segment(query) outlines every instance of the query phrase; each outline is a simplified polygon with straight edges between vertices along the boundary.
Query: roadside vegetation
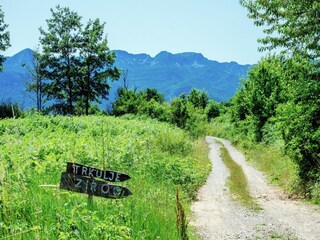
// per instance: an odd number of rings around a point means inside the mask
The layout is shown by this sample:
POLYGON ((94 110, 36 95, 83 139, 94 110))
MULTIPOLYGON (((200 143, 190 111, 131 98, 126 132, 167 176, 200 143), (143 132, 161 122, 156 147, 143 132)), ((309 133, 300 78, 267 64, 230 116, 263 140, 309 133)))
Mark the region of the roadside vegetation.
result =
MULTIPOLYGON (((197 188, 203 184, 210 169, 210 165, 207 158, 207 150, 201 141, 193 141, 186 132, 169 124, 147 119, 140 120, 133 117, 118 118, 99 116, 79 117, 45 116, 32 115, 27 117, 13 120, 1 120, 0 125, 0 190, 0 237, 7 239, 169 239, 180 239, 179 234, 176 228, 176 191, 179 190, 181 206, 188 212, 188 204, 195 196, 197 188), (103 167, 130 175, 131 179, 121 184, 131 189, 133 195, 121 200, 113 200, 95 197, 91 205, 87 195, 59 189, 60 176, 66 167, 66 162, 75 162, 99 168, 103 167)), ((184 221, 184 230, 188 226, 184 221)))
POLYGON ((221 150, 221 158, 224 163, 228 169, 230 174, 228 178, 228 184, 230 192, 235 199, 235 200, 239 201, 242 205, 247 207, 253 210, 259 210, 259 206, 255 199, 250 195, 250 191, 247 179, 243 171, 242 167, 233 160, 228 151, 225 147, 221 147, 220 152, 221 150))

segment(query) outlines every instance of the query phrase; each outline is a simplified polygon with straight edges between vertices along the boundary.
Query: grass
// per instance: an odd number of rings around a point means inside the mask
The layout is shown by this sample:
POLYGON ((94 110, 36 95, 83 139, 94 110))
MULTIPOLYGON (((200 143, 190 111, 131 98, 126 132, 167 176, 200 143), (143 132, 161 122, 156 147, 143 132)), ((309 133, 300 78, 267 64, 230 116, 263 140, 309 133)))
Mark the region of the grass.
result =
POLYGON ((257 144, 256 146, 246 150, 245 151, 246 156, 248 161, 250 162, 261 171, 265 173, 268 177, 268 180, 272 183, 282 187, 287 193, 292 193, 298 181, 298 168, 288 156, 284 155, 280 149, 274 146, 268 146, 264 144, 257 144))
POLYGON ((229 170, 230 174, 229 178, 228 179, 228 184, 230 192, 235 198, 238 201, 244 206, 248 207, 254 210, 258 210, 259 206, 253 197, 250 195, 248 182, 246 177, 241 166, 234 161, 231 157, 228 151, 225 147, 223 147, 219 150, 221 151, 221 156, 222 160, 225 164, 229 170))
POLYGON ((248 162, 261 171, 265 173, 269 182, 279 186, 289 194, 293 194, 298 190, 297 187, 299 181, 298 170, 297 166, 292 159, 285 155, 281 145, 277 144, 254 143, 250 141, 246 135, 238 131, 231 123, 229 114, 225 114, 215 120, 211 125, 211 135, 228 139, 243 152, 248 162))
MULTIPOLYGON (((34 115, 19 119, 0 120, 0 239, 109 239, 180 239, 176 226, 176 188, 180 189, 180 201, 188 214, 191 200, 199 186, 203 184, 209 172, 209 162, 197 148, 200 143, 189 137, 188 133, 171 125, 151 120, 125 119, 97 116, 82 117, 38 116, 34 115), (127 187, 134 194, 125 199, 115 200, 93 197, 92 205, 88 200, 88 195, 63 190, 49 185, 59 185, 61 172, 65 171, 66 162, 74 162, 99 168, 104 167, 131 175, 131 180, 119 184, 127 187)), ((189 233, 189 239, 198 239, 189 233)))

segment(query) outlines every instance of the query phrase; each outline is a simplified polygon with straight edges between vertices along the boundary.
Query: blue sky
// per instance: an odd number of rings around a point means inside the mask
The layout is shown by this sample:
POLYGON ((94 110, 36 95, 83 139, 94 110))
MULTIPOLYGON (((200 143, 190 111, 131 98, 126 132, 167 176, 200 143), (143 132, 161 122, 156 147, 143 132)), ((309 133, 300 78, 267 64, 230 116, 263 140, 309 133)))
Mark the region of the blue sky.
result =
POLYGON ((189 52, 199 52, 209 59, 224 62, 236 61, 242 64, 254 64, 265 54, 257 51, 257 38, 262 37, 262 30, 253 25, 253 21, 248 19, 246 9, 242 8, 237 0, 112 0, 0 0, 0 4, 5 14, 5 22, 9 24, 9 29, 11 36, 11 47, 3 54, 10 56, 26 48, 35 49, 38 43, 40 26, 46 28, 46 19, 51 18, 50 8, 55 8, 56 5, 67 6, 82 16, 85 23, 88 19, 100 18, 101 21, 106 22, 105 32, 111 49, 119 49, 134 53, 146 53, 153 56, 164 50, 174 53, 189 52))

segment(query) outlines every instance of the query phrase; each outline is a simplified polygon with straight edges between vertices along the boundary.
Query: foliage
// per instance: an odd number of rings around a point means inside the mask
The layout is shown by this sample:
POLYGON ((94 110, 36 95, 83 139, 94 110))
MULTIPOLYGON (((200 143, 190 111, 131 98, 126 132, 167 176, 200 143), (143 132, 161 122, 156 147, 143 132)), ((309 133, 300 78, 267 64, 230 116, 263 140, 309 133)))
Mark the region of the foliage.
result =
MULTIPOLYGON (((8 24, 5 23, 4 18, 5 17, 4 13, 1 8, 1 5, 0 8, 0 51, 5 51, 8 47, 12 46, 10 44, 10 33, 7 31, 5 30, 8 28, 8 24)), ((5 57, 2 55, 0 55, 0 73, 3 69, 3 62, 5 61, 5 57)))
POLYGON ((7 102, 1 102, 0 105, 0 119, 9 118, 21 117, 23 114, 18 105, 18 104, 7 102))
POLYGON ((220 115, 220 108, 219 104, 215 101, 214 100, 210 100, 205 110, 206 116, 208 121, 217 117, 220 115))
POLYGON ((42 48, 42 53, 38 55, 38 60, 44 76, 48 82, 48 87, 45 92, 48 100, 55 100, 51 108, 54 111, 61 114, 74 114, 74 105, 78 102, 83 102, 83 104, 77 104, 84 107, 84 112, 88 114, 90 102, 99 100, 107 97, 110 86, 107 82, 108 79, 117 80, 120 76, 120 71, 112 66, 115 60, 115 54, 108 49, 107 42, 103 35, 104 24, 100 23, 99 19, 89 21, 86 26, 82 29, 81 17, 76 12, 72 11, 68 8, 64 8, 57 6, 55 10, 51 9, 52 18, 47 20, 48 30, 40 29, 41 36, 40 41, 42 48))
POLYGON ((30 92, 34 92, 36 96, 36 100, 37 110, 41 112, 43 108, 44 101, 47 85, 44 78, 39 61, 38 60, 40 56, 38 50, 37 50, 33 52, 32 60, 32 64, 31 66, 23 64, 23 66, 27 68, 29 75, 31 79, 31 82, 27 82, 27 88, 26 90, 30 92))
POLYGON ((105 23, 101 24, 98 18, 94 21, 90 20, 89 21, 82 32, 80 49, 81 69, 82 78, 79 82, 80 95, 85 104, 85 112, 88 116, 90 103, 92 101, 99 101, 100 97, 106 99, 109 92, 110 86, 106 80, 106 79, 117 80, 120 76, 120 70, 113 66, 116 57, 114 52, 110 52, 107 43, 107 39, 102 37, 105 23))
POLYGON ((178 98, 174 99, 171 104, 171 108, 172 116, 171 122, 177 126, 181 128, 185 128, 186 127, 186 123, 187 121, 190 117, 187 106, 187 98, 184 93, 178 98))
POLYGON ((126 87, 117 89, 117 96, 116 101, 112 103, 113 113, 115 116, 119 116, 127 114, 132 114, 147 115, 148 117, 155 118, 161 121, 169 122, 170 117, 168 111, 168 107, 164 100, 164 96, 155 89, 148 88, 144 91, 139 91, 128 89, 126 87))
POLYGON ((303 57, 297 55, 291 58, 288 58, 281 56, 270 56, 261 60, 248 74, 248 80, 244 83, 243 87, 235 96, 232 101, 232 106, 230 109, 232 127, 228 130, 233 135, 237 136, 236 140, 241 142, 248 147, 254 143, 263 143, 276 146, 278 148, 282 148, 286 153, 297 165, 298 173, 301 183, 306 195, 310 197, 310 186, 315 185, 320 181, 319 174, 320 170, 319 159, 320 150, 319 146, 320 112, 319 105, 320 94, 319 71, 316 64, 303 57))
POLYGON ((253 141, 256 142, 260 142, 263 136, 262 129, 270 118, 275 115, 275 111, 278 104, 284 102, 286 94, 285 95, 287 77, 283 71, 284 65, 283 66, 284 57, 280 56, 275 56, 273 55, 263 59, 255 66, 252 69, 248 74, 247 81, 245 81, 243 87, 238 91, 233 99, 233 103, 232 120, 239 125, 239 121, 246 120, 248 123, 248 127, 245 131, 252 131, 253 141))
POLYGON ((178 232, 182 240, 187 240, 189 239, 187 233, 187 226, 188 226, 184 209, 180 200, 179 193, 178 189, 177 188, 176 195, 176 224, 178 232))
POLYGON ((176 219, 176 189, 180 188, 180 201, 188 208, 186 201, 194 197, 197 188, 204 182, 209 171, 206 148, 199 154, 199 143, 191 140, 186 132, 167 123, 160 123, 154 120, 139 120, 134 117, 118 118, 97 116, 81 117, 42 116, 35 114, 22 119, 0 120, 0 234, 1 238, 24 239, 181 239, 175 227, 176 219), (104 167, 129 174, 132 178, 123 184, 133 192, 132 196, 119 200, 111 200, 94 197, 93 203, 88 202, 86 195, 58 189, 61 172, 65 171, 66 162, 75 162, 99 168, 104 167))
POLYGON ((116 100, 112 105, 113 109, 113 113, 115 116, 119 116, 127 114, 133 114, 145 116, 153 118, 163 122, 168 122, 188 131, 192 137, 196 138, 205 135, 208 130, 208 121, 220 115, 220 107, 218 103, 212 100, 208 100, 208 94, 204 91, 194 89, 193 88, 189 94, 181 94, 181 96, 172 100, 170 104, 164 102, 163 94, 158 93, 157 89, 152 89, 148 88, 144 91, 137 92, 134 90, 130 90, 125 87, 118 89, 118 96, 116 100))
POLYGON ((142 98, 141 94, 136 93, 136 91, 132 90, 127 90, 124 88, 119 88, 117 91, 117 96, 116 101, 112 103, 112 111, 115 116, 120 116, 126 114, 137 114, 138 112, 139 105, 141 104, 142 98))
POLYGON ((264 38, 258 41, 264 45, 259 50, 272 50, 275 48, 279 47, 283 50, 288 52, 307 56, 312 59, 319 59, 320 55, 319 42, 319 31, 320 23, 319 19, 320 9, 320 2, 317 0, 300 1, 292 0, 283 1, 279 0, 272 1, 258 0, 240 0, 241 4, 248 9, 249 13, 248 16, 254 20, 255 25, 260 26, 265 26, 264 32, 268 35, 264 38))
POLYGON ((77 83, 80 71, 79 66, 79 58, 77 57, 77 53, 80 46, 81 22, 80 24, 81 17, 76 12, 72 11, 68 8, 63 8, 57 5, 56 10, 51 9, 52 18, 47 20, 48 29, 47 33, 43 28, 40 28, 41 37, 40 38, 40 43, 42 47, 42 54, 39 55, 39 59, 40 65, 46 79, 50 80, 47 92, 47 96, 49 100, 56 99, 61 102, 56 105, 60 105, 55 109, 64 109, 61 113, 66 111, 70 114, 74 114, 74 102, 78 100, 77 83))
POLYGON ((201 91, 196 89, 192 89, 187 98, 187 100, 191 103, 192 103, 195 108, 204 109, 207 107, 209 100, 208 92, 207 94, 205 91, 201 91))

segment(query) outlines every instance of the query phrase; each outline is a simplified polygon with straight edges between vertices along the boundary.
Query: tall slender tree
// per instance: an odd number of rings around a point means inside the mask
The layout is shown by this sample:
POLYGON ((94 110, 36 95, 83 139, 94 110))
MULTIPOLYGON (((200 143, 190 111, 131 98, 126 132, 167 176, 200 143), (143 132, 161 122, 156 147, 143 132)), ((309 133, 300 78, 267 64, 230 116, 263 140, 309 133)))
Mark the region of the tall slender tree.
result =
POLYGON ((90 101, 95 101, 99 102, 101 98, 107 99, 109 92, 110 86, 108 82, 108 79, 113 81, 118 80, 121 74, 120 70, 113 66, 116 56, 114 52, 109 50, 106 37, 103 36, 105 23, 100 23, 99 19, 93 20, 95 21, 89 20, 89 21, 82 32, 81 38, 80 53, 81 69, 82 77, 79 82, 79 89, 80 101, 84 102, 86 116, 89 112, 90 101))
POLYGON ((36 97, 37 111, 42 111, 44 99, 46 92, 47 83, 44 80, 44 75, 42 71, 43 71, 39 61, 40 55, 38 49, 33 52, 32 60, 32 64, 31 66, 23 64, 27 68, 30 78, 31 78, 31 82, 27 82, 27 91, 35 93, 36 97))
MULTIPOLYGON (((5 30, 8 28, 8 24, 5 23, 4 18, 5 17, 4 13, 1 8, 1 5, 0 7, 0 51, 4 51, 8 49, 7 48, 11 46, 10 43, 10 35, 9 31, 5 30)), ((4 70, 3 69, 3 62, 5 61, 5 57, 2 55, 0 55, 0 71, 4 70)))
POLYGON ((58 5, 55 10, 51 9, 52 18, 47 20, 48 30, 46 31, 42 28, 39 29, 41 34, 40 40, 40 44, 42 47, 42 53, 39 58, 40 64, 43 68, 44 75, 49 82, 47 92, 46 91, 48 99, 54 99, 57 101, 52 105, 56 112, 74 115, 74 104, 78 99, 77 91, 78 87, 77 81, 81 76, 79 66, 79 58, 78 54, 79 50, 79 45, 81 41, 81 17, 76 12, 72 11, 67 7, 63 8, 58 5))

